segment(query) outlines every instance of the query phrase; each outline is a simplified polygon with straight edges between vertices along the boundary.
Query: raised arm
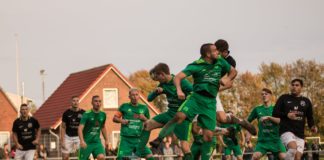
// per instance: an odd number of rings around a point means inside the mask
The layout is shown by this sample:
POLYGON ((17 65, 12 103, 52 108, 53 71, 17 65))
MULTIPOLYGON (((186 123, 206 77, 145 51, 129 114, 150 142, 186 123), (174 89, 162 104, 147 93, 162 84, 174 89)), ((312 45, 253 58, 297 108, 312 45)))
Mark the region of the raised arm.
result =
POLYGON ((182 91, 181 84, 182 78, 183 80, 186 76, 186 74, 182 72, 181 72, 177 74, 174 79, 174 85, 176 86, 178 98, 182 100, 184 100, 186 98, 184 92, 182 91))

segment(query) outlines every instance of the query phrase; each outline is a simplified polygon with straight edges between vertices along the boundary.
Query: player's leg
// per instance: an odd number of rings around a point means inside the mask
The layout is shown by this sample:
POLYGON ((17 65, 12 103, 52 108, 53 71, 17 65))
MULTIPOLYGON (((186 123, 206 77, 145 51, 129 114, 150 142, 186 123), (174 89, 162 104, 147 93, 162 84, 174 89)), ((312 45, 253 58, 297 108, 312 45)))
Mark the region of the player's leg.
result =
POLYGON ((192 159, 192 155, 191 153, 189 141, 191 136, 191 133, 192 123, 187 120, 184 120, 181 124, 177 125, 177 126, 174 131, 175 136, 180 140, 182 150, 184 154, 184 158, 185 160, 190 159, 192 159))
POLYGON ((287 148, 287 152, 286 155, 285 160, 294 160, 296 156, 297 150, 297 144, 295 138, 294 139, 295 135, 291 132, 286 132, 282 134, 280 138, 281 138, 282 142, 286 147, 287 148))
POLYGON ((68 160, 69 158, 69 156, 73 148, 74 143, 73 142, 72 138, 66 135, 65 134, 64 140, 64 144, 62 144, 62 156, 63 160, 68 160))
POLYGON ((120 143, 118 149, 117 155, 117 159, 120 160, 127 159, 127 157, 132 155, 133 149, 132 144, 129 142, 127 137, 121 136, 120 139, 120 143))
POLYGON ((92 152, 94 157, 96 158, 94 159, 100 160, 104 160, 105 158, 105 149, 102 144, 103 143, 98 143, 93 145, 95 145, 93 152, 92 152))
POLYGON ((167 123, 164 126, 160 132, 158 137, 149 144, 154 147, 158 147, 162 141, 164 137, 171 134, 174 130, 177 125, 181 123, 187 118, 191 122, 195 116, 195 115, 199 113, 197 110, 199 107, 196 102, 197 100, 194 95, 196 94, 191 94, 193 95, 189 96, 185 102, 183 102, 179 109, 179 110, 171 120, 167 123))

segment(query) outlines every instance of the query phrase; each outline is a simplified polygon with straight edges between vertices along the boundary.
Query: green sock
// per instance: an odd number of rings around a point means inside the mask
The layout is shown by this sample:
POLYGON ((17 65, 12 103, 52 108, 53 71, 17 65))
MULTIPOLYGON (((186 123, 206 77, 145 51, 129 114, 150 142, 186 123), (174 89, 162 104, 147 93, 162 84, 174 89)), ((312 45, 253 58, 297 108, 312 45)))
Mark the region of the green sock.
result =
POLYGON ((168 121, 170 122, 166 123, 160 132, 158 138, 161 140, 165 137, 171 134, 175 128, 177 124, 176 122, 168 121))
POLYGON ((191 152, 186 153, 184 154, 184 158, 182 159, 187 160, 193 160, 193 156, 192 156, 191 152))
POLYGON ((211 140, 210 142, 204 141, 202 145, 202 149, 201 160, 209 160, 213 150, 212 146, 213 142, 211 140))

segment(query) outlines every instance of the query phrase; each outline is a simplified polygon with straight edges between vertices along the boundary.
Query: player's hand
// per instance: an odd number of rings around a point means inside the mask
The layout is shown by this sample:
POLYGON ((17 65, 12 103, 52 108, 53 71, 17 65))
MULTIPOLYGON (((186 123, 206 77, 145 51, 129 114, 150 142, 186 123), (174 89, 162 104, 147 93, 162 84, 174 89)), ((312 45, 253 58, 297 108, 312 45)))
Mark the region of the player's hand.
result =
POLYGON ((264 123, 265 121, 269 120, 270 116, 264 116, 260 118, 260 122, 264 123))
POLYGON ((161 94, 163 92, 163 88, 159 87, 158 86, 155 90, 155 91, 157 94, 161 94))
POLYGON ((22 145, 18 143, 17 145, 17 149, 22 150, 23 148, 23 146, 22 145))
POLYGON ((85 149, 87 146, 87 145, 84 141, 80 141, 80 144, 81 148, 85 149))
POLYGON ((223 135, 228 135, 229 133, 229 131, 227 129, 223 128, 220 133, 223 135))
POLYGON ((311 131, 314 133, 317 133, 318 132, 318 128, 316 126, 312 126, 314 127, 311 127, 311 131))
POLYGON ((220 84, 226 88, 231 88, 233 83, 233 82, 230 78, 226 77, 224 77, 220 79, 220 84))
POLYGON ((145 115, 143 114, 139 114, 138 119, 143 120, 141 121, 146 121, 147 119, 145 115))
POLYGON ((39 144, 38 140, 36 138, 33 142, 32 140, 32 144, 37 145, 39 144))
POLYGON ((121 122, 121 124, 126 125, 130 122, 129 121, 124 119, 122 119, 121 122))
POLYGON ((289 112, 287 115, 288 118, 292 120, 297 120, 297 113, 295 112, 289 112))
POLYGON ((108 149, 109 147, 109 143, 106 139, 105 141, 105 148, 108 149))
POLYGON ((186 100, 184 99, 186 98, 184 93, 182 92, 184 91, 178 90, 177 91, 178 99, 182 100, 186 100))

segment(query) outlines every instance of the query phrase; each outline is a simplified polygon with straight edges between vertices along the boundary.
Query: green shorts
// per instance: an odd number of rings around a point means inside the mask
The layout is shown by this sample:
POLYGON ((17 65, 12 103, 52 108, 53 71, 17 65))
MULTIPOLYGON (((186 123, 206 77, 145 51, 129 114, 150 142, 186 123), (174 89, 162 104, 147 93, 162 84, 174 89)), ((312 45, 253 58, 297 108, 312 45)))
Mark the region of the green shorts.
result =
MULTIPOLYGON (((175 128, 173 132, 179 140, 184 141, 189 141, 191 136, 191 129, 192 125, 190 121, 186 120, 179 124, 175 127, 175 128)), ((168 110, 168 111, 155 116, 154 118, 153 116, 153 120, 157 122, 162 124, 166 124, 168 122, 175 116, 176 112, 177 111, 172 111, 168 110)))
POLYGON ((184 103, 183 103, 179 109, 179 111, 184 113, 187 117, 187 119, 191 122, 198 113, 199 117, 198 115, 198 121, 201 126, 203 129, 207 129, 213 131, 215 130, 216 122, 216 98, 214 97, 207 97, 194 92, 191 96, 190 95, 184 103))
POLYGON ((276 142, 271 141, 263 142, 257 142, 255 149, 255 152, 259 152, 263 154, 262 155, 266 154, 268 152, 273 152, 271 153, 275 156, 278 156, 279 153, 284 153, 286 152, 286 148, 285 147, 281 141, 280 139, 278 140, 276 140, 276 142))
POLYGON ((230 155, 231 155, 232 150, 233 151, 235 156, 241 156, 242 154, 242 153, 241 149, 239 145, 232 145, 225 147, 224 152, 225 156, 230 155))
MULTIPOLYGON (((202 146, 204 141, 203 142, 203 138, 202 135, 196 136, 198 135, 194 136, 194 142, 192 144, 190 149, 193 156, 193 158, 194 160, 199 159, 199 158, 201 155, 203 151, 203 150, 202 146)), ((215 136, 214 135, 212 140, 213 144, 212 149, 215 150, 216 148, 217 141, 215 136)))
POLYGON ((79 160, 88 160, 90 155, 92 154, 94 157, 95 158, 100 154, 106 155, 105 154, 105 150, 101 142, 97 143, 92 143, 88 144, 87 142, 87 147, 85 149, 81 148, 80 147, 79 156, 79 160))
POLYGON ((139 147, 140 138, 138 137, 133 137, 121 136, 120 139, 120 143, 118 148, 117 159, 121 159, 124 157, 132 156, 132 153, 135 153, 138 157, 142 157, 143 158, 147 156, 148 155, 152 154, 151 150, 146 146, 145 147, 143 150, 141 150, 137 147, 139 147))

